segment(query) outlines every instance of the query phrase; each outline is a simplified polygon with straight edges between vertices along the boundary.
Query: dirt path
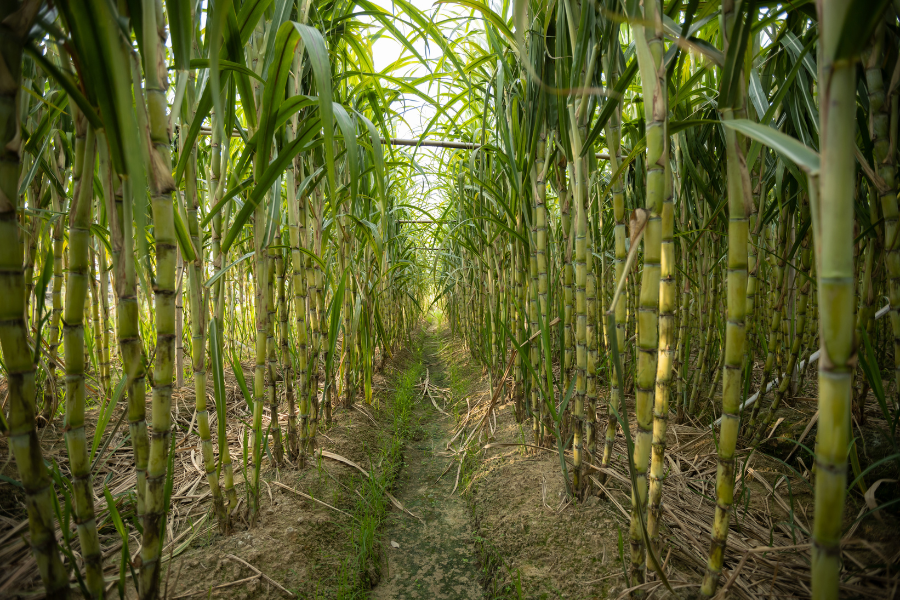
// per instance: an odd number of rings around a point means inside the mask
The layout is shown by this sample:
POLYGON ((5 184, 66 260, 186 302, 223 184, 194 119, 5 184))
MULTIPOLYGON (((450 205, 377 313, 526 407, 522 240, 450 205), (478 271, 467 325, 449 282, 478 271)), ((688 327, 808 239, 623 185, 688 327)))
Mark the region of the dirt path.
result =
MULTIPOLYGON (((394 510, 384 531, 384 566, 380 584, 372 590, 371 597, 377 599, 479 599, 484 597, 479 580, 479 565, 473 542, 466 501, 456 493, 451 495, 454 486, 456 466, 440 477, 452 458, 443 454, 451 436, 452 418, 438 412, 426 395, 415 404, 415 418, 421 428, 405 449, 403 474, 396 496, 410 511, 422 518, 423 522, 394 510)), ((444 366, 437 354, 438 342, 433 324, 426 333, 423 357, 431 385, 444 386, 444 366)))

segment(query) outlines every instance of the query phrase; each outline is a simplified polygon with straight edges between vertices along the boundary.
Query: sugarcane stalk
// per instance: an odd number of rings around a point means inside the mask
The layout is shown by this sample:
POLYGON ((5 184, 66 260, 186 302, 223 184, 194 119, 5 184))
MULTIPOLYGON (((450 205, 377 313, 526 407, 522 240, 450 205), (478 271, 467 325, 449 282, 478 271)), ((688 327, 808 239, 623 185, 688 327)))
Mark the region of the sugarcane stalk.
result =
MULTIPOLYGON (((60 326, 63 307, 62 299, 63 277, 63 248, 64 244, 63 231, 64 220, 59 218, 52 229, 54 266, 53 275, 52 300, 52 309, 50 323, 48 369, 53 380, 50 384, 51 390, 50 394, 45 394, 43 409, 41 416, 44 424, 49 424, 55 415, 59 394, 59 385, 57 369, 58 349, 61 338, 61 330, 60 326)), ((51 185, 51 207, 54 212, 62 213, 66 208, 66 196, 60 197, 55 188, 51 185)), ((49 164, 55 175, 59 179, 59 168, 56 160, 50 160, 49 164)))
MULTIPOLYGON (((274 242, 268 249, 266 294, 267 310, 266 326, 267 336, 267 397, 270 414, 270 431, 272 438, 272 454, 276 467, 282 467, 284 458, 284 453, 279 416, 279 397, 277 391, 278 377, 275 332, 277 319, 276 280, 276 262, 280 253, 276 246, 280 246, 280 231, 276 228, 274 242)), ((280 202, 280 198, 273 198, 271 202, 280 202)))
MULTIPOLYGON (((624 186, 623 177, 618 177, 612 184, 612 199, 614 224, 614 286, 622 280, 627 255, 624 186)), ((609 168, 612 173, 617 172, 621 161, 621 103, 618 103, 606 125, 606 137, 609 150, 609 168)), ((616 435, 617 425, 616 413, 610 409, 610 403, 619 397, 618 378, 611 375, 609 400, 606 405, 607 421, 601 467, 608 468, 616 435)), ((616 86, 618 79, 619 68, 618 25, 613 25, 609 51, 606 56, 608 76, 611 86, 616 86)), ((626 352, 627 302, 618 302, 615 307, 615 331, 617 346, 620 353, 626 352)), ((606 472, 600 472, 599 481, 604 485, 607 478, 606 472)))
POLYGON ((94 171, 96 149, 95 136, 92 127, 81 124, 76 139, 76 157, 73 175, 75 182, 75 194, 69 214, 69 231, 68 272, 63 320, 63 336, 66 365, 66 442, 71 470, 75 520, 85 564, 87 588, 93 598, 104 598, 104 587, 100 545, 96 525, 93 501, 93 491, 85 430, 85 403, 86 399, 84 349, 85 332, 84 324, 85 302, 90 288, 90 255, 93 181, 91 175, 94 171))
POLYGON ((853 241, 855 169, 854 165, 856 94, 856 67, 853 61, 837 55, 845 25, 849 18, 852 4, 849 0, 834 0, 817 4, 820 31, 819 70, 821 176, 810 184, 815 253, 817 265, 820 325, 819 396, 819 419, 816 443, 815 503, 813 524, 811 578, 813 599, 818 600, 837 599, 840 570, 840 546, 847 481, 846 476, 850 430, 850 409, 852 393, 852 372, 855 361, 853 335, 853 241))
POLYGON ((174 364, 176 256, 177 251, 172 193, 176 190, 171 167, 170 135, 167 102, 168 78, 165 56, 166 29, 161 4, 157 2, 145 2, 143 8, 143 33, 146 68, 146 104, 150 141, 150 159, 149 178, 156 253, 156 275, 154 297, 157 337, 156 341, 151 410, 152 426, 147 472, 144 525, 141 555, 141 596, 143 600, 155 600, 160 594, 161 553, 164 540, 166 513, 165 491, 171 423, 171 404, 174 364))
POLYGON ((652 415, 654 404, 659 338, 658 321, 660 282, 662 225, 661 214, 666 193, 666 167, 668 152, 665 70, 661 68, 663 52, 662 41, 661 8, 656 0, 644 4, 643 20, 649 25, 634 25, 635 38, 644 98, 648 108, 646 133, 647 147, 647 170, 645 206, 649 213, 644 239, 644 256, 637 319, 637 367, 635 379, 635 411, 637 423, 632 457, 636 481, 632 495, 632 508, 630 528, 631 574, 635 583, 644 583, 646 567, 641 512, 646 509, 648 489, 647 473, 650 460, 652 415))
MULTIPOLYGON (((722 378, 722 417, 718 441, 716 488, 716 505, 708 561, 701 588, 701 595, 711 597, 716 591, 723 563, 734 491, 735 452, 740 425, 740 411, 747 309, 749 210, 752 200, 745 157, 747 144, 746 139, 731 128, 725 128, 726 156, 726 178, 729 210, 728 217, 727 291, 726 295, 727 313, 722 378)), ((722 120, 745 118, 746 114, 746 83, 741 73, 737 91, 730 99, 729 105, 720 106, 719 110, 722 120)), ((732 0, 723 0, 724 48, 727 53, 729 45, 740 42, 732 37, 740 20, 732 0)))
POLYGON ((5 66, 0 72, 0 238, 7 241, 0 245, 0 289, 6 290, 0 297, 0 340, 8 388, 8 442, 25 495, 25 504, 28 517, 31 549, 48 598, 68 598, 68 575, 61 562, 56 540, 53 506, 55 494, 51 477, 45 465, 35 422, 35 365, 28 334, 25 309, 25 283, 18 219, 18 187, 21 168, 21 136, 16 97, 20 95, 22 48, 31 20, 21 24, 24 30, 14 29, 9 18, 20 8, 19 2, 5 2, 0 4, 0 58, 5 66))
POLYGON ((763 438, 764 434, 774 419, 777 410, 790 389, 793 376, 802 346, 802 342, 808 322, 807 316, 808 298, 811 286, 810 263, 809 234, 806 235, 801 252, 801 268, 804 275, 804 281, 801 286, 796 306, 797 314, 795 330, 787 365, 784 371, 785 375, 780 381, 772 403, 762 419, 759 427, 754 435, 751 445, 755 447, 763 438))
POLYGON ((882 70, 886 24, 882 23, 878 26, 868 58, 865 71, 869 104, 869 125, 874 167, 883 184, 878 191, 880 207, 884 219, 885 265, 888 273, 887 292, 891 307, 890 317, 894 348, 894 368, 897 385, 894 397, 895 407, 899 403, 897 394, 900 393, 900 241, 897 234, 900 217, 897 197, 894 150, 892 148, 891 133, 892 103, 886 100, 882 70))
POLYGON ((669 163, 666 161, 666 193, 663 201, 661 215, 661 254, 659 304, 659 333, 656 384, 653 413, 652 451, 649 482, 649 502, 647 523, 648 537, 656 555, 660 555, 659 540, 659 526, 661 518, 661 506, 665 469, 666 434, 669 415, 669 399, 671 391, 675 345, 676 274, 674 240, 674 206, 669 163))

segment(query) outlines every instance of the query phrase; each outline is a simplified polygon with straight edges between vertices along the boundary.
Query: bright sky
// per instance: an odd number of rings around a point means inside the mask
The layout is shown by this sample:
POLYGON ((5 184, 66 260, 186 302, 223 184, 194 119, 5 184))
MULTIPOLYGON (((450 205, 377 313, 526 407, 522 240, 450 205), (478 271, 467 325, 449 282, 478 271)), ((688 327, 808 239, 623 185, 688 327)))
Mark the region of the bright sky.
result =
MULTIPOLYGON (((396 136, 400 138, 418 138, 435 114, 435 108, 413 95, 405 95, 406 108, 403 116, 405 121, 395 120, 396 136)), ((374 67, 376 71, 381 71, 399 59, 404 53, 409 54, 403 45, 390 37, 389 33, 377 39, 373 44, 374 67)), ((420 37, 412 43, 419 54, 429 60, 436 60, 442 57, 442 51, 433 41, 428 44, 420 37)), ((420 175, 414 178, 417 186, 423 192, 426 208, 435 206, 440 200, 431 191, 430 183, 436 183, 420 175)), ((427 170, 436 171, 438 162, 432 156, 432 150, 420 148, 416 155, 417 162, 427 170)), ((424 64, 412 63, 402 72, 394 75, 413 77, 425 76, 430 72, 424 64)), ((409 0, 411 4, 428 16, 433 17, 435 11, 434 0, 409 0)), ((468 13, 467 9, 450 5, 440 5, 440 12, 442 16, 468 13)), ((386 11, 400 15, 400 10, 394 8, 390 0, 372 0, 386 11)), ((410 28, 400 21, 395 24, 402 33, 410 34, 410 28)), ((435 92, 423 84, 418 88, 424 93, 429 95, 435 92)), ((371 30, 374 34, 382 26, 376 21, 371 30)), ((438 139, 434 134, 430 134, 428 139, 438 139)), ((390 82, 385 82, 385 87, 391 87, 390 82)), ((402 109, 395 103, 395 110, 402 109)))
MULTIPOLYGON (((409 127, 401 122, 397 123, 397 136, 403 138, 411 138, 418 137, 434 114, 434 109, 416 97, 407 97, 407 112, 404 117, 408 123, 409 127)), ((373 54, 375 71, 380 71, 399 59, 405 50, 404 46, 390 37, 382 36, 375 41, 373 54)), ((442 50, 433 43, 427 44, 420 38, 412 44, 420 54, 427 59, 439 59, 442 55, 442 50)), ((434 14, 433 0, 410 0, 411 4, 429 16, 434 14)), ((419 64, 412 64, 403 75, 416 77, 428 75, 428 69, 423 65, 419 64)), ((394 8, 390 0, 373 0, 373 2, 387 11, 397 14, 401 11, 394 8)), ((398 22, 397 26, 400 31, 406 34, 410 33, 409 28, 403 23, 398 22)), ((454 9, 445 5, 440 9, 446 13, 454 9)), ((375 27, 381 27, 376 21, 375 27)), ((428 89, 422 89, 426 94, 428 89)))

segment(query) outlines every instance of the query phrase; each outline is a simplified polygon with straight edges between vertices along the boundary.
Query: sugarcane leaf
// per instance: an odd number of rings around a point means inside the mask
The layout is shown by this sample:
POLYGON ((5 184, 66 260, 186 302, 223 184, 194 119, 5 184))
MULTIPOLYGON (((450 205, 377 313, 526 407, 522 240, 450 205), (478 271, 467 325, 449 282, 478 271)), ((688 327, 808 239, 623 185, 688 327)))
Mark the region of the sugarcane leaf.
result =
POLYGON ((37 171, 41 164, 40 157, 42 157, 46 149, 51 138, 51 135, 47 135, 43 138, 44 140, 41 149, 35 156, 35 157, 30 168, 21 181, 18 192, 19 196, 24 195, 28 187, 31 183, 37 171))
POLYGON ((122 539, 127 548, 128 540, 128 531, 127 531, 116 506, 116 503, 107 485, 104 485, 104 494, 107 504, 107 509, 110 513, 110 517, 116 530, 122 539))
MULTIPOLYGON (((291 10, 295 4, 295 0, 274 0, 274 4, 272 17, 268 24, 271 31, 278 31, 284 23, 288 21, 290 16, 291 10)), ((275 56, 274 50, 277 40, 277 36, 268 35, 267 45, 264 57, 263 72, 268 73, 270 65, 275 56)), ((305 16, 306 15, 301 15, 301 19, 305 16)))
MULTIPOLYGON (((63 109, 68 106, 68 96, 61 90, 57 92, 54 99, 59 106, 55 106, 48 98, 39 96, 28 88, 23 86, 21 89, 28 91, 36 97, 41 103, 36 108, 45 105, 55 110, 44 110, 40 120, 34 131, 27 135, 27 141, 24 146, 24 150, 31 154, 35 154, 38 146, 44 138, 52 136, 52 129, 63 113, 63 109)), ((27 132, 27 129, 23 127, 23 133, 27 132)), ((47 96, 51 96, 48 92, 47 96)))
POLYGON ((249 390, 246 382, 239 358, 233 350, 230 360, 230 366, 241 390, 247 406, 252 406, 252 395, 249 390))
POLYGON ((519 45, 516 37, 507 23, 506 20, 485 4, 476 0, 438 0, 434 5, 445 4, 455 4, 476 10, 481 13, 484 19, 492 25, 510 41, 514 49, 517 49, 519 45))
MULTIPOLYGON (((94 457, 102 439, 103 434, 105 433, 113 412, 123 396, 128 382, 128 377, 122 377, 117 384, 113 394, 99 412, 98 425, 95 429, 89 460, 92 464, 92 469, 95 464, 94 457)), ((110 438, 115 434, 115 430, 110 434, 110 438)), ((104 450, 108 443, 104 445, 104 450)), ((124 414, 128 411, 123 411, 124 414)))
POLYGON ((192 4, 196 0, 166 0, 165 4, 168 16, 169 31, 174 57, 174 65, 176 70, 185 70, 189 68, 192 40, 192 4))
POLYGON ((372 249, 377 263, 381 263, 381 245, 377 227, 369 221, 360 218, 352 214, 346 214, 345 216, 354 222, 357 226, 357 232, 362 232, 367 242, 372 249))
POLYGON ((286 145, 278 155, 257 178, 254 182, 255 186, 248 199, 236 216, 222 244, 222 252, 225 253, 229 250, 239 234, 242 228, 276 180, 292 163, 293 158, 302 151, 311 149, 322 142, 316 138, 320 130, 318 118, 309 118, 304 124, 304 129, 290 144, 286 145))
POLYGON ((720 85, 719 108, 732 108, 736 102, 743 102, 742 98, 738 98, 738 87, 744 79, 743 67, 744 57, 747 47, 753 19, 756 13, 755 9, 755 0, 746 0, 740 3, 740 11, 734 20, 732 29, 729 33, 729 43, 722 71, 720 85))
MULTIPOLYGON (((424 65, 430 70, 429 62, 421 55, 416 47, 409 39, 413 36, 408 36, 403 33, 395 26, 394 21, 398 20, 396 16, 388 13, 379 6, 367 0, 356 0, 355 4, 366 10, 367 15, 377 19, 392 35, 394 39, 405 47, 412 55, 418 59, 420 64, 424 65)), ((415 25, 405 22, 411 29, 416 30, 415 25)))
MULTIPOLYGON (((362 120, 369 132, 373 153, 375 172, 376 187, 379 198, 384 199, 385 189, 385 182, 384 157, 381 139, 374 124, 360 112, 354 111, 358 117, 362 120)), ((383 213, 382 218, 387 217, 383 213)))
POLYGON ((321 123, 324 134, 325 159, 328 175, 329 189, 333 195, 336 191, 335 160, 333 142, 333 101, 331 81, 331 72, 328 52, 324 39, 319 31, 311 27, 297 23, 292 24, 302 39, 310 62, 317 87, 319 102, 321 123))
POLYGON ((44 54, 40 52, 33 46, 33 42, 29 42, 25 47, 25 52, 36 61, 44 72, 54 79, 63 89, 68 97, 75 101, 79 108, 91 124, 95 129, 104 127, 98 115, 96 109, 81 92, 77 85, 68 74, 62 72, 52 63, 47 58, 44 54))
POLYGON ((757 113, 758 118, 762 121, 770 106, 768 100, 762 86, 758 70, 754 67, 750 73, 750 82, 748 95, 757 113))
MULTIPOLYGON (((185 148, 192 148, 200 133, 202 122, 210 112, 214 104, 214 100, 212 83, 209 83, 205 88, 198 102, 193 118, 186 134, 183 146, 185 148)), ((190 152, 182 152, 176 165, 174 173, 175 185, 179 184, 183 176, 189 161, 191 154, 190 152)), ((219 82, 218 94, 229 84, 231 73, 229 70, 219 82)))
POLYGON ((457 71, 464 84, 470 88, 474 87, 466 72, 464 67, 456 53, 447 41, 442 31, 418 9, 406 0, 394 0, 393 5, 400 7, 402 11, 408 15, 417 28, 417 30, 421 35, 430 37, 441 50, 445 59, 449 59, 457 71))
POLYGON ((210 81, 212 81, 212 71, 214 61, 217 65, 219 71, 236 71, 264 83, 265 81, 262 77, 252 70, 245 66, 225 59, 220 58, 216 59, 195 58, 190 60, 189 69, 210 69, 210 81))
POLYGON ((743 119, 735 119, 733 120, 723 120, 722 125, 733 129, 773 149, 791 160, 808 175, 818 175, 820 166, 820 159, 819 154, 796 139, 782 132, 762 124, 743 119))
POLYGON ((319 256, 303 247, 299 247, 299 251, 303 254, 308 256, 317 263, 324 272, 328 272, 328 269, 324 261, 319 256))
POLYGON ((294 114, 318 103, 318 98, 314 96, 304 95, 297 95, 288 98, 281 104, 276 116, 272 130, 276 131, 290 119, 294 114))
POLYGON ((266 84, 263 89, 258 136, 258 146, 256 156, 257 171, 263 169, 268 165, 271 146, 271 140, 274 134, 274 123, 271 117, 277 114, 285 96, 285 89, 292 64, 294 52, 302 38, 294 23, 288 22, 280 25, 272 43, 272 50, 266 57, 267 71, 266 84))
POLYGON ((350 187, 351 205, 355 205, 357 197, 360 169, 356 130, 356 124, 341 104, 337 103, 333 103, 333 114, 343 135, 345 146, 347 150, 347 161, 349 165, 350 177, 350 187))
POLYGON ((34 292, 36 297, 35 304, 37 311, 36 317, 37 329, 35 335, 35 349, 34 353, 33 364, 39 364, 42 344, 42 326, 45 320, 42 317, 45 307, 46 290, 49 283, 53 276, 53 269, 54 261, 52 244, 50 245, 44 255, 42 267, 39 278, 35 284, 34 292))
POLYGON ((231 200, 236 196, 250 188, 253 182, 253 178, 249 177, 227 191, 224 195, 222 199, 217 202, 214 206, 210 208, 205 217, 201 220, 199 224, 201 228, 206 227, 210 222, 227 204, 231 200))
POLYGON ((234 261, 213 275, 203 284, 205 288, 210 288, 228 271, 232 268, 248 259, 254 255, 256 251, 250 251, 234 261))
POLYGON ((196 250, 193 245, 190 235, 180 208, 176 205, 173 209, 175 229, 175 234, 185 262, 193 262, 196 258, 196 250))

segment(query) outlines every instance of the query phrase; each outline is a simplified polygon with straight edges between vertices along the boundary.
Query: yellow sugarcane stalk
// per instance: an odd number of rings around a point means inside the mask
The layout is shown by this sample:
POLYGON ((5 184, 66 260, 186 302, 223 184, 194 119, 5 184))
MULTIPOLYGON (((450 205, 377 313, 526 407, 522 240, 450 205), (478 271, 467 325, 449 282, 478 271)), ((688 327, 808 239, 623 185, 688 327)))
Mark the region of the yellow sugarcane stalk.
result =
POLYGON ((643 21, 651 25, 634 25, 635 41, 647 114, 647 174, 646 207, 649 212, 649 218, 644 235, 644 260, 637 314, 637 345, 638 355, 635 385, 635 408, 637 427, 634 437, 633 463, 636 480, 635 491, 632 495, 632 509, 630 529, 631 563, 632 578, 635 583, 643 583, 645 579, 645 551, 640 513, 647 505, 648 484, 647 477, 651 446, 651 430, 656 378, 659 335, 658 318, 660 283, 662 220, 660 216, 666 192, 666 166, 668 153, 665 72, 661 67, 663 55, 661 9, 658 1, 650 0, 644 4, 643 21))

